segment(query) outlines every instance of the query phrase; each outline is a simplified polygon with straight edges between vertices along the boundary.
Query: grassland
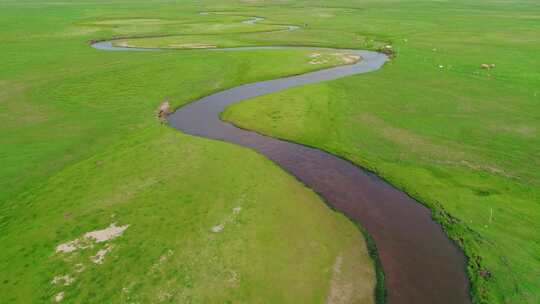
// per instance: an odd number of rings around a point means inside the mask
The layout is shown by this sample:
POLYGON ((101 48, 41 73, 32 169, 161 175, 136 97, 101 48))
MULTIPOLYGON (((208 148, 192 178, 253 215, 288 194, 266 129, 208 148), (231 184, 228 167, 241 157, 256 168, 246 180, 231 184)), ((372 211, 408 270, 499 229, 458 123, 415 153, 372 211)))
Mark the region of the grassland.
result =
POLYGON ((540 7, 535 1, 454 1, 450 2, 412 1, 341 1, 333 6, 353 6, 358 9, 348 13, 336 13, 334 18, 305 21, 310 25, 303 35, 331 28, 388 41, 396 52, 396 58, 379 72, 290 90, 262 97, 233 106, 222 116, 245 128, 325 149, 370 169, 432 208, 435 217, 469 256, 468 272, 471 279, 473 296, 477 303, 538 303, 540 299, 540 174, 540 114, 538 107, 540 100, 540 7), (492 70, 480 69, 482 63, 497 65, 492 70))
POLYGON ((54 253, 55 246, 92 230, 104 228, 112 221, 130 225, 104 264, 82 273, 66 290, 66 300, 106 299, 152 301, 171 300, 253 302, 262 295, 271 302, 322 302, 329 292, 332 265, 342 252, 354 267, 364 266, 351 281, 373 284, 364 244, 349 222, 321 207, 319 199, 266 161, 244 149, 192 138, 157 125, 152 113, 161 100, 170 98, 175 107, 222 88, 323 67, 307 64, 309 53, 298 49, 230 53, 185 51, 136 54, 96 52, 85 45, 88 40, 116 37, 163 37, 121 40, 129 45, 173 47, 205 43, 221 47, 255 45, 304 45, 346 48, 377 48, 381 40, 394 46, 396 58, 379 72, 298 88, 252 100, 228 109, 223 118, 250 129, 325 149, 374 171, 433 209, 436 218, 469 256, 468 271, 475 303, 538 303, 540 299, 540 122, 540 5, 535 1, 460 0, 451 2, 422 0, 344 1, 216 1, 188 2, 127 0, 103 2, 0 1, 0 53, 4 62, 0 71, 1 159, 0 182, 1 248, 8 248, 0 259, 0 294, 11 300, 40 302, 60 292, 49 280, 87 257, 90 251, 66 261, 54 253), (240 205, 243 211, 218 235, 209 229, 229 218, 240 205), (167 264, 160 276, 146 273, 163 256, 167 264), (254 27, 240 23, 250 16, 266 17, 254 27), (281 31, 289 23, 301 27, 295 31, 281 31), (216 287, 225 280, 232 286, 224 291, 216 287), (497 65, 492 69, 480 69, 482 63, 497 65), (236 283, 232 270, 242 278, 236 283), (202 16, 199 12, 222 12, 202 16), (117 293, 127 287, 127 295, 117 293))
POLYGON ((360 289, 360 295, 367 304, 373 301, 373 268, 357 229, 343 217, 328 210, 317 197, 262 157, 230 145, 209 142, 175 133, 164 127, 148 129, 54 175, 38 190, 26 194, 3 227, 3 239, 2 276, 4 281, 1 288, 4 300, 13 303, 47 302, 55 295, 63 291, 67 302, 209 302, 213 303, 234 302, 320 302, 327 297, 336 259, 342 259, 345 285, 354 282, 360 289), (86 232, 106 228, 111 222, 129 226, 123 236, 107 243, 69 253, 55 252, 55 246, 80 237, 86 232), (113 246, 101 265, 90 261, 100 250, 106 249, 113 246), (54 277, 67 275, 75 281, 71 285, 51 284, 54 277))
MULTIPOLYGON (((178 51, 149 53, 103 52, 88 47, 89 40, 120 36, 171 34, 186 28, 185 23, 204 23, 198 13, 205 8, 197 4, 154 1, 79 1, 59 3, 52 1, 1 1, 0 6, 0 55, 2 62, 0 73, 0 163, 0 303, 45 303, 62 299, 62 303, 124 303, 143 302, 222 303, 226 302, 273 303, 323 302, 344 289, 352 302, 374 303, 374 268, 359 230, 345 217, 328 209, 317 196, 263 157, 243 148, 188 136, 159 123, 155 116, 156 107, 165 99, 178 106, 215 91, 244 83, 314 70, 337 62, 313 66, 307 50, 268 50, 233 53, 224 52, 178 51), (128 226, 120 237, 99 243, 84 237, 86 233, 106 228, 113 223, 128 226), (58 252, 57 245, 80 239, 74 252, 58 252)), ((235 24, 247 17, 225 15, 219 24, 231 24, 230 30, 238 30, 235 24)))

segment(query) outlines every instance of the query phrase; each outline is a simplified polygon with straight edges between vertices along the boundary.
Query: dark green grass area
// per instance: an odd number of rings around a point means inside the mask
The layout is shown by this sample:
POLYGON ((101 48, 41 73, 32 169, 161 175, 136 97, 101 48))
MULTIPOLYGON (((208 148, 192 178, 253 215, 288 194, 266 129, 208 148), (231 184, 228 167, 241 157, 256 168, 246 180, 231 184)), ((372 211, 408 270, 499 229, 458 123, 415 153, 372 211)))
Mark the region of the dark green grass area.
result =
POLYGON ((223 117, 245 128, 325 149, 370 169, 430 207, 435 218, 465 251, 469 258, 468 272, 472 282, 472 292, 476 303, 536 303, 540 301, 540 110, 540 5, 534 1, 361 1, 355 2, 342 1, 331 4, 338 7, 348 5, 359 8, 347 14, 338 14, 320 26, 348 31, 369 35, 392 44, 397 56, 378 72, 290 90, 258 98, 229 108, 223 117), (496 64, 492 69, 482 69, 481 64, 496 64))

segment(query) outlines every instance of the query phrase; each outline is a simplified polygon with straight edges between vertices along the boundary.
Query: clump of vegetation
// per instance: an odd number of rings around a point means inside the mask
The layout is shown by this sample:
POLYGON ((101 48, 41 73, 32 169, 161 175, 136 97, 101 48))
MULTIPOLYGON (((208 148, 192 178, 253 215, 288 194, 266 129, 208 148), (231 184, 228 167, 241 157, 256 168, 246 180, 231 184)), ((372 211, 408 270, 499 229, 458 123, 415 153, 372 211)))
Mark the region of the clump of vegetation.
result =
POLYGON ((387 55, 391 58, 393 58, 395 56, 395 52, 392 46, 390 45, 385 45, 380 47, 376 50, 379 52, 387 55))
POLYGON ((168 116, 171 112, 171 106, 169 100, 164 100, 159 106, 156 112, 156 115, 158 119, 161 123, 165 123, 166 122, 167 114, 168 116))

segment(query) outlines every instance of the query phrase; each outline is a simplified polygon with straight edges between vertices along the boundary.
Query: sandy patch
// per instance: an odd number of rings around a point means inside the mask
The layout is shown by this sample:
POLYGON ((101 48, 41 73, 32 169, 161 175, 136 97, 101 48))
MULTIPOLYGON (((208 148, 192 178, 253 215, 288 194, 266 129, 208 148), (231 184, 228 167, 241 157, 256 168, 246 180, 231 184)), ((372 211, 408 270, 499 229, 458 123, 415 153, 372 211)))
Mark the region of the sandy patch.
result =
POLYGON ((170 292, 163 290, 162 290, 157 294, 158 301, 163 302, 164 302, 171 299, 172 298, 172 294, 170 292))
POLYGON ((171 299, 172 298, 172 294, 171 293, 167 291, 162 290, 158 292, 157 297, 157 298, 159 302, 163 302, 171 299))
POLYGON ((375 303, 374 290, 376 281, 374 269, 372 261, 368 254, 367 249, 365 245, 355 241, 343 251, 336 256, 331 271, 331 275, 326 303, 332 304, 359 303, 375 303))
POLYGON ((70 253, 78 249, 84 249, 89 247, 93 247, 92 242, 98 243, 108 241, 118 237, 122 235, 125 230, 129 227, 129 225, 117 226, 116 227, 116 223, 112 223, 110 226, 104 229, 100 230, 93 231, 85 233, 82 238, 80 238, 61 244, 56 247, 56 252, 70 253))
POLYGON ((374 296, 373 289, 375 285, 375 278, 371 261, 367 254, 366 248, 359 248, 355 246, 356 248, 344 251, 336 257, 332 270, 332 275, 329 293, 326 300, 327 304, 370 303, 374 303, 374 296))
POLYGON ((53 300, 57 303, 61 302, 64 298, 65 294, 64 292, 60 292, 54 296, 53 300))
POLYGON ((242 209, 241 205, 236 207, 232 209, 232 214, 229 216, 221 223, 212 227, 211 230, 212 232, 217 233, 222 232, 225 227, 228 224, 233 222, 240 213, 242 209))
POLYGON ((82 245, 80 240, 79 239, 75 239, 77 240, 70 241, 66 243, 61 244, 56 247, 56 252, 62 252, 67 253, 72 252, 78 249, 82 248, 86 248, 86 246, 82 245))
POLYGON ((75 272, 80 273, 84 271, 85 270, 85 266, 81 263, 78 263, 74 265, 74 268, 75 272))
POLYGON ((72 277, 68 275, 57 275, 59 276, 55 276, 51 282, 51 284, 56 285, 61 285, 68 286, 75 281, 75 278, 72 277))
POLYGON ((349 64, 353 64, 359 61, 362 58, 358 55, 347 53, 337 52, 339 53, 326 54, 324 55, 320 53, 312 53, 307 56, 312 59, 309 62, 309 64, 317 65, 320 64, 325 64, 331 61, 333 62, 338 61, 337 63, 349 64))
POLYGON ((96 243, 98 243, 108 241, 118 237, 123 234, 123 232, 130 226, 128 225, 118 226, 117 227, 115 223, 112 223, 109 227, 101 230, 98 230, 86 233, 84 236, 85 238, 94 239, 96 243))
POLYGON ((483 69, 487 69, 487 70, 495 68, 497 66, 494 64, 488 64, 484 63, 479 66, 483 69))
POLYGON ((314 64, 312 65, 319 64, 323 64, 329 61, 321 58, 322 53, 312 53, 309 55, 308 56, 313 59, 309 61, 309 64, 314 64))
POLYGON ((224 228, 224 224, 218 224, 220 225, 213 226, 211 230, 216 233, 221 232, 224 228))
POLYGON ((327 299, 326 303, 330 304, 345 303, 350 303, 353 297, 354 291, 354 287, 352 283, 348 282, 342 278, 342 272, 343 256, 339 255, 336 259, 333 268, 333 273, 331 281, 330 292, 327 299))
POLYGON ((168 258, 172 256, 174 252, 173 250, 169 249, 166 254, 162 255, 159 260, 159 264, 163 264, 167 259, 168 261, 168 258))
POLYGON ((211 48, 215 48, 218 46, 211 44, 201 44, 193 43, 191 44, 170 44, 167 46, 172 48, 191 49, 202 49, 211 48))
POLYGON ((357 62, 362 58, 358 55, 347 53, 343 53, 340 52, 336 53, 330 54, 336 57, 340 60, 345 64, 352 64, 357 62))
POLYGON ((106 245, 105 248, 99 250, 94 256, 90 257, 90 259, 93 263, 98 264, 102 264, 104 261, 105 256, 112 250, 113 246, 109 244, 106 245))
POLYGON ((321 60, 313 60, 309 61, 309 64, 313 64, 314 65, 319 64, 323 64, 328 62, 328 60, 323 59, 321 60))
POLYGON ((133 47, 126 41, 119 41, 112 43, 115 45, 113 46, 122 47, 133 47))
POLYGON ((346 64, 352 64, 357 62, 360 60, 360 56, 359 55, 349 54, 344 54, 341 56, 341 60, 346 64))

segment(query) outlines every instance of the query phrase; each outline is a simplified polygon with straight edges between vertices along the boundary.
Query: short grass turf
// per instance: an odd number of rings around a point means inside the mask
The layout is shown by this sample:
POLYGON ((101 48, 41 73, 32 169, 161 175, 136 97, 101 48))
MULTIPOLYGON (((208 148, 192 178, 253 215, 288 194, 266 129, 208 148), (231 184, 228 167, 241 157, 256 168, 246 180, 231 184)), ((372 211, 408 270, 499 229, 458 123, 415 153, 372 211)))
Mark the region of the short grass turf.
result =
POLYGON ((164 126, 146 129, 115 144, 108 149, 57 173, 38 189, 25 194, 2 226, 2 299, 8 303, 48 302, 62 291, 66 302, 105 303, 151 303, 164 302, 197 303, 223 303, 230 302, 269 303, 324 302, 333 287, 336 273, 343 276, 337 288, 355 288, 353 298, 360 303, 373 303, 374 274, 370 258, 357 228, 343 216, 331 211, 312 193, 263 157, 231 145, 199 139, 181 134, 164 126), (105 228, 112 223, 129 226, 121 236, 106 243, 68 253, 56 252, 55 246, 81 237, 84 233, 105 228), (111 251, 106 254, 102 264, 92 263, 92 257, 112 244, 111 251), (66 275, 75 280, 68 286, 51 283, 55 277, 66 275), (334 265, 339 260, 343 275, 334 270, 334 265))
MULTIPOLYGON (((154 121, 148 118, 161 99, 170 96, 176 106, 217 90, 246 82, 306 71, 304 54, 280 51, 202 56, 196 52, 156 54, 100 54, 81 45, 88 40, 121 37, 173 36, 161 39, 127 39, 128 43, 158 44, 214 44, 221 46, 264 45, 306 45, 348 48, 377 48, 382 40, 392 45, 398 56, 379 72, 293 90, 261 98, 230 109, 224 117, 242 126, 326 149, 375 171, 433 209, 435 217, 468 254, 473 297, 476 303, 537 303, 540 299, 539 247, 539 117, 537 106, 540 97, 538 68, 540 8, 536 1, 516 0, 506 2, 487 0, 441 2, 423 0, 381 1, 213 1, 177 3, 165 1, 137 1, 62 3, 42 1, 2 1, 2 57, 8 59, 0 72, 3 162, 1 174, 4 230, 2 243, 17 239, 9 220, 18 218, 19 207, 45 201, 43 191, 56 176, 116 144, 121 139, 153 128, 154 121), (253 15, 267 18, 252 28, 236 24, 253 15), (254 32, 292 23, 301 27, 295 31, 254 32), (212 33, 201 30, 200 23, 215 23, 212 33), (497 64, 493 70, 480 69, 481 63, 497 64), (200 16, 199 12, 222 12, 200 16)), ((39 250, 19 256, 15 248, 2 262, 2 269, 26 269, 42 263, 58 266, 42 257, 53 252, 54 246, 90 230, 103 228, 113 220, 98 222, 98 214, 92 223, 78 228, 68 225, 39 250)), ((0 294, 25 293, 30 275, 17 284, 4 278, 0 294)), ((25 223, 36 226, 27 235, 43 229, 49 219, 38 220, 44 213, 25 223)), ((131 225, 117 242, 128 242, 134 221, 117 222, 131 225)), ((40 271, 42 283, 56 273, 48 268, 40 271)), ((35 296, 50 296, 59 291, 52 288, 35 296)), ((100 184, 87 189, 88 195, 107 183, 100 184)), ((66 290, 66 301, 71 293, 88 300, 75 291, 66 290)), ((148 283, 137 294, 143 299, 148 283)), ((222 209, 223 215, 232 213, 229 206, 222 209)), ((153 257, 167 256, 168 248, 153 257)), ((120 182, 132 182, 128 173, 120 182)))
MULTIPOLYGON (((157 302, 207 303, 321 303, 337 293, 346 292, 349 302, 374 303, 375 270, 361 233, 347 218, 332 211, 312 192, 264 158, 244 148, 188 136, 159 123, 154 115, 159 103, 167 98, 176 107, 213 92, 244 83, 315 70, 325 66, 309 64, 311 51, 287 50, 228 52, 177 51, 149 53, 105 52, 92 49, 86 43, 91 40, 118 36, 166 34, 179 31, 184 23, 197 23, 204 8, 197 4, 138 1, 102 2, 2 1, 0 5, 0 55, 2 62, 0 73, 0 249, 0 303, 46 303, 60 299, 66 303, 152 303, 157 302), (106 228, 112 223, 129 226, 120 237, 69 253, 55 252, 58 245, 83 237, 85 233, 106 228), (92 262, 105 251, 102 264, 92 262)), ((220 22, 234 24, 247 18, 225 15, 220 22)))
MULTIPOLYGON (((540 295, 540 79, 540 7, 537 1, 344 1, 332 2, 333 7, 349 6, 353 12, 335 14, 334 18, 309 23, 312 28, 332 28, 369 35, 389 41, 397 56, 380 71, 290 90, 254 99, 229 108, 222 117, 242 127, 324 149, 370 169, 430 207, 435 218, 466 252, 475 303, 540 303, 540 295), (493 69, 482 69, 480 64, 496 64, 493 69)), ((295 14, 294 9, 289 9, 287 15, 295 14)))

